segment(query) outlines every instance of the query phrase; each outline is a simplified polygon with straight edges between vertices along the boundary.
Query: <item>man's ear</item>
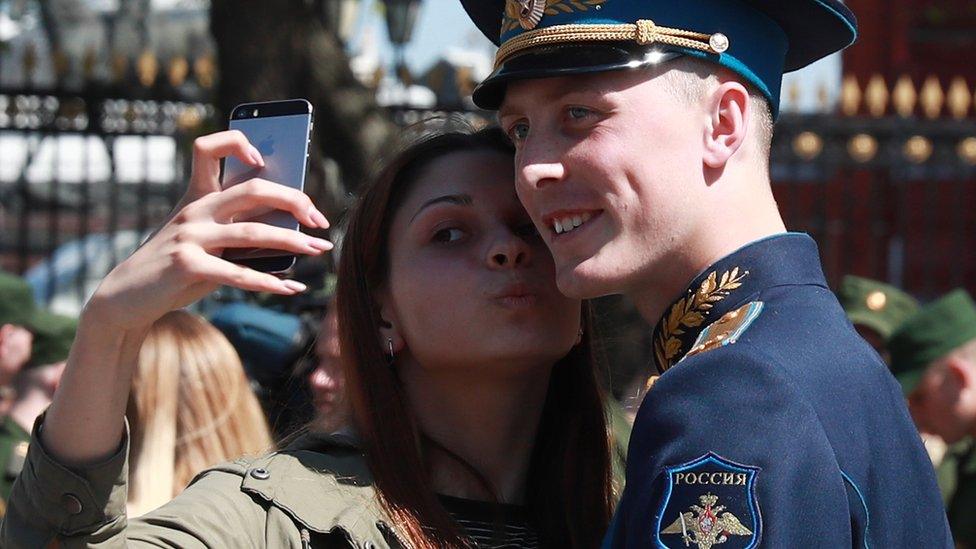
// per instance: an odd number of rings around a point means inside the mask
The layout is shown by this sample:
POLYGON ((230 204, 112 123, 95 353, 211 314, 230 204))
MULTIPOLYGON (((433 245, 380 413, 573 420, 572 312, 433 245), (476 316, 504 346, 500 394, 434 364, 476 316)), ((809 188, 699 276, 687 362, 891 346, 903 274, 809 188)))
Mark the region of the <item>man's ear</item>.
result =
POLYGON ((970 361, 963 357, 950 355, 946 360, 946 374, 952 382, 961 390, 969 389, 976 390, 976 371, 974 371, 974 366, 970 361))
POLYGON ((393 355, 397 354, 406 346, 400 328, 400 323, 388 292, 385 288, 377 291, 375 295, 379 309, 380 318, 379 343, 384 354, 391 354, 391 348, 393 355))
POLYGON ((708 117, 705 128, 703 161, 708 168, 717 169, 724 168, 728 161, 743 143, 746 137, 748 122, 751 116, 748 90, 738 81, 727 81, 722 83, 711 92, 706 105, 708 117))

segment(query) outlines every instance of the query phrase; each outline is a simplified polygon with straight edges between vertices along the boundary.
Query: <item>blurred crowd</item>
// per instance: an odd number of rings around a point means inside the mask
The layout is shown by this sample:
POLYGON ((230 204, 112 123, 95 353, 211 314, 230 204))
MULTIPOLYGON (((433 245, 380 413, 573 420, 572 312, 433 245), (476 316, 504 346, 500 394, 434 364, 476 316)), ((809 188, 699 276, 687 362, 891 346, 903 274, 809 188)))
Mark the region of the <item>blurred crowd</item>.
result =
MULTIPOLYGON (((350 411, 340 357, 339 320, 332 302, 335 276, 328 273, 298 310, 283 310, 272 302, 257 304, 242 301, 221 304, 203 316, 183 310, 170 312, 155 322, 140 351, 126 412, 131 438, 128 511, 134 517, 156 508, 176 496, 199 472, 218 463, 274 450, 308 429, 338 433, 348 426, 350 411)), ((847 275, 836 292, 857 332, 876 349, 902 387, 912 415, 935 467, 954 536, 961 545, 976 544, 976 523, 968 519, 976 501, 976 302, 961 288, 922 306, 906 292, 883 282, 847 275)), ((22 278, 0 271, 0 517, 13 482, 25 463, 32 427, 51 402, 60 381, 78 325, 76 319, 49 313, 35 302, 33 289, 22 278)), ((625 394, 622 403, 612 401, 607 412, 615 438, 615 482, 621 483, 629 430, 642 395, 653 387, 653 379, 639 378, 625 394)))

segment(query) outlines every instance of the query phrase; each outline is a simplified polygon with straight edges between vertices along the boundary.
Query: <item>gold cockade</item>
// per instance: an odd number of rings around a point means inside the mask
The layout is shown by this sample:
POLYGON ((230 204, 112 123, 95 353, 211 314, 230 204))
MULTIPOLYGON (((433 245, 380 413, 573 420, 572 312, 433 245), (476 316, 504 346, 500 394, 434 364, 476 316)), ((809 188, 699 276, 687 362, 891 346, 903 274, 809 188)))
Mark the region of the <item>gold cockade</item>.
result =
POLYGON ((657 361, 663 371, 674 365, 675 358, 680 356, 683 344, 679 336, 683 335, 686 329, 700 326, 714 305, 723 299, 732 291, 740 287, 742 279, 749 274, 747 270, 742 272, 737 267, 727 271, 719 278, 716 270, 709 274, 696 291, 681 299, 672 306, 666 317, 662 319, 659 333, 654 342, 654 350, 657 361))
POLYGON ((519 26, 528 31, 536 27, 543 15, 555 16, 561 13, 572 13, 576 11, 587 11, 592 7, 600 6, 608 0, 507 0, 505 8, 505 15, 502 23, 501 34, 504 34, 519 26))

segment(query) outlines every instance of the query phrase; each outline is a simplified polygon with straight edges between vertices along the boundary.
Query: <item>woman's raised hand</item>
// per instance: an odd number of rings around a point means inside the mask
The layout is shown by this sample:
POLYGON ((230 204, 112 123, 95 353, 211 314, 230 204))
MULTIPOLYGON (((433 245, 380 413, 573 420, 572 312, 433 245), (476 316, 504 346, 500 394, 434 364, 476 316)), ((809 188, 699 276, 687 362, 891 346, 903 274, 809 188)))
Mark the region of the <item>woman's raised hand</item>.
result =
POLYGON ((304 192, 257 178, 221 191, 219 179, 220 159, 232 155, 251 165, 262 166, 263 162, 258 152, 239 131, 227 131, 201 137, 195 141, 192 175, 187 191, 171 217, 150 240, 106 276, 92 298, 88 309, 97 309, 100 322, 112 324, 121 329, 144 328, 169 311, 189 304, 203 297, 222 284, 248 290, 290 295, 304 291, 304 285, 232 263, 220 257, 225 248, 271 248, 306 255, 318 255, 332 248, 331 242, 296 231, 255 222, 234 221, 260 210, 276 209, 290 212, 301 224, 315 228, 327 228, 329 223, 304 192))

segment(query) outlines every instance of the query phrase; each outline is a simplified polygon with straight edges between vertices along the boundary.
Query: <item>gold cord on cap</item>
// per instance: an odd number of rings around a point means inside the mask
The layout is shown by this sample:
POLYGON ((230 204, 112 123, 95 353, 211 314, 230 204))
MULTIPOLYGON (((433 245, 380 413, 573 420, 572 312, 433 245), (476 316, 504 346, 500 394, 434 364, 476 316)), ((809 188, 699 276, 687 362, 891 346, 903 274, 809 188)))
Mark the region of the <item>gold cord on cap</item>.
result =
POLYGON ((632 41, 642 45, 658 43, 697 50, 715 54, 719 54, 727 50, 730 44, 728 37, 720 33, 710 34, 658 26, 652 20, 639 20, 634 24, 604 24, 598 25, 576 24, 558 25, 523 33, 505 42, 499 49, 495 58, 494 68, 496 69, 514 55, 527 49, 538 46, 585 42, 632 41))

